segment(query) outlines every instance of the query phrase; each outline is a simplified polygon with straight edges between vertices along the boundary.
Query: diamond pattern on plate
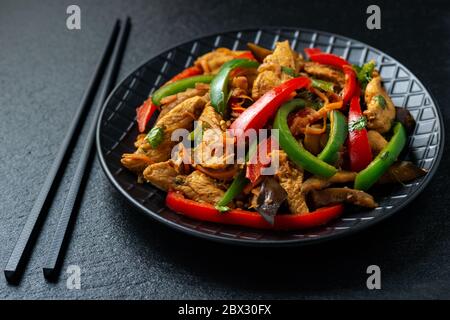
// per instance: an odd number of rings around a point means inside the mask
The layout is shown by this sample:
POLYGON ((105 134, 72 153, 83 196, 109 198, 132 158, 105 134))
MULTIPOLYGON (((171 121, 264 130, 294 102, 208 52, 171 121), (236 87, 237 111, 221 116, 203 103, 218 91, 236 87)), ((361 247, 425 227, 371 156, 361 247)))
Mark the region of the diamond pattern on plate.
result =
POLYGON ((395 105, 409 109, 418 124, 409 140, 408 148, 404 153, 404 157, 429 170, 435 169, 442 153, 441 136, 443 130, 437 107, 430 95, 419 81, 402 65, 394 59, 377 50, 357 41, 342 36, 302 29, 281 28, 268 28, 224 33, 191 41, 169 50, 145 63, 124 80, 111 95, 104 107, 99 124, 98 148, 103 168, 118 185, 120 192, 127 196, 132 203, 155 218, 178 229, 201 236, 229 242, 244 241, 248 243, 269 244, 287 242, 304 243, 339 236, 357 228, 365 227, 393 213, 412 199, 410 195, 416 195, 426 182, 428 177, 408 184, 388 186, 382 190, 374 189, 373 192, 380 206, 373 210, 349 208, 342 217, 323 227, 304 231, 278 232, 254 230, 233 226, 220 225, 193 220, 179 215, 166 208, 164 204, 165 193, 148 184, 137 184, 135 176, 120 166, 121 153, 132 151, 137 131, 135 123, 135 110, 146 98, 153 91, 184 68, 192 64, 197 57, 217 47, 224 46, 240 50, 245 49, 246 42, 253 42, 272 49, 277 41, 289 40, 294 49, 300 52, 306 47, 318 47, 325 51, 341 55, 352 63, 362 64, 374 59, 395 105))
POLYGON ((392 87, 391 94, 405 94, 408 92, 410 84, 410 81, 408 80, 398 80, 394 82, 392 87))

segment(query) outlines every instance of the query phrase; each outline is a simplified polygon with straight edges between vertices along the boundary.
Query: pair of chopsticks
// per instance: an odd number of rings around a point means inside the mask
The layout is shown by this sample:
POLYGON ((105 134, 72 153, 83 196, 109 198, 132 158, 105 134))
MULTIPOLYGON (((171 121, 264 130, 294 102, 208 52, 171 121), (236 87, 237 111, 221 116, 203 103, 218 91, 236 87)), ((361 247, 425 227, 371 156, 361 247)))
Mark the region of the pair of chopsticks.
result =
POLYGON ((92 105, 106 69, 106 82, 102 89, 99 102, 94 111, 94 116, 90 125, 85 143, 67 194, 54 236, 51 243, 43 269, 45 278, 52 280, 57 276, 69 238, 70 225, 74 223, 75 218, 74 209, 77 200, 80 194, 80 189, 92 151, 95 135, 96 124, 103 104, 112 89, 117 77, 131 25, 130 17, 127 17, 125 24, 121 27, 121 21, 117 19, 100 60, 97 65, 93 76, 65 137, 39 194, 30 213, 4 270, 5 278, 12 284, 20 279, 46 215, 46 210, 52 194, 55 192, 58 183, 69 160, 69 156, 79 131, 85 119, 88 107, 92 105), (112 63, 108 65, 111 57, 112 63))

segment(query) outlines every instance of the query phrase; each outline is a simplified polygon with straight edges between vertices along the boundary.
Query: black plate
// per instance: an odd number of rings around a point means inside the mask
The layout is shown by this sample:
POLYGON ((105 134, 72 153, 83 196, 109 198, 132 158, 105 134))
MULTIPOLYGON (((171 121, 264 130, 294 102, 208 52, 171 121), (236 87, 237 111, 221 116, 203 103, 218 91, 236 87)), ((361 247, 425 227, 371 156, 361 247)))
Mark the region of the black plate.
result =
POLYGON ((110 95, 103 108, 97 127, 97 148, 101 164, 108 178, 119 191, 135 206, 150 216, 174 228, 199 237, 231 243, 254 245, 272 245, 307 244, 327 240, 356 232, 379 222, 403 208, 415 198, 429 182, 436 170, 442 155, 444 138, 442 116, 433 98, 418 79, 403 65, 383 52, 355 40, 334 34, 306 29, 280 28, 265 28, 228 32, 204 37, 184 43, 166 51, 149 60, 123 80, 110 95), (352 63, 361 64, 372 59, 376 61, 386 88, 396 106, 406 107, 413 115, 417 122, 416 130, 409 138, 408 146, 401 157, 412 161, 420 167, 430 170, 426 176, 408 184, 391 186, 389 190, 375 191, 374 195, 380 206, 374 210, 360 209, 352 209, 336 220, 324 227, 303 231, 278 232, 257 230, 240 227, 201 222, 181 216, 166 208, 164 203, 165 193, 149 184, 138 184, 135 176, 121 166, 120 160, 122 153, 135 151, 133 144, 138 133, 135 121, 135 109, 147 98, 150 93, 183 69, 191 65, 197 57, 218 47, 225 47, 233 49, 245 49, 246 42, 253 42, 272 49, 276 41, 289 40, 293 48, 299 52, 308 47, 318 47, 325 51, 342 56, 352 63))

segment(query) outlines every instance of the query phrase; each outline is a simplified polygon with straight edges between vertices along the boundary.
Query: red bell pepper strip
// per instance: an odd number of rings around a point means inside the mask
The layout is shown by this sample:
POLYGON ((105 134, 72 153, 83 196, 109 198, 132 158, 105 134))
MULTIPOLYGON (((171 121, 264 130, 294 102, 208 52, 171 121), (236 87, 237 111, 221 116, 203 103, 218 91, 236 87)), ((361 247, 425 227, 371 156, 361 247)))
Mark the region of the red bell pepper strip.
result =
POLYGON ((349 65, 344 65, 343 67, 343 71, 345 75, 345 85, 342 92, 343 105, 345 106, 352 98, 354 96, 358 94, 359 87, 358 84, 356 73, 353 68, 349 65))
POLYGON ((184 70, 169 80, 166 84, 180 80, 194 76, 198 75, 203 74, 203 70, 199 67, 197 66, 193 66, 184 70))
POLYGON ((346 105, 357 92, 358 88, 358 85, 356 73, 350 64, 344 59, 336 55, 328 53, 321 53, 320 49, 314 48, 308 48, 304 50, 309 56, 312 61, 319 63, 333 66, 340 69, 344 72, 346 81, 342 92, 343 104, 346 105))
POLYGON ((210 204, 201 203, 187 199, 180 193, 169 191, 166 198, 166 206, 178 213, 193 219, 224 224, 239 225, 252 228, 261 229, 294 230, 311 228, 323 225, 336 218, 342 214, 344 208, 342 204, 335 205, 321 208, 313 212, 300 214, 286 214, 276 215, 273 226, 264 219, 259 213, 255 212, 238 209, 230 210, 225 213, 221 213, 210 204))
POLYGON ((358 172, 366 168, 372 159, 372 154, 368 138, 367 130, 365 128, 366 120, 361 111, 360 102, 360 98, 358 95, 351 98, 348 120, 348 132, 349 136, 348 141, 348 147, 350 162, 350 166, 352 171, 358 172))
POLYGON ((138 128, 139 132, 141 133, 145 131, 146 130, 146 126, 153 114, 158 108, 157 106, 153 104, 152 99, 150 96, 141 106, 136 109, 138 128))
POLYGON ((342 69, 344 65, 350 65, 346 60, 336 55, 329 53, 315 53, 310 55, 310 59, 311 61, 323 64, 329 65, 342 69))
POLYGON ((231 124, 230 129, 234 136, 238 138, 245 136, 245 132, 250 129, 258 130, 264 127, 264 126, 270 118, 274 116, 279 107, 285 102, 290 99, 292 93, 296 90, 303 88, 309 88, 311 84, 311 80, 306 77, 298 77, 287 81, 276 87, 270 90, 261 97, 249 107, 231 124))
POLYGON ((270 160, 269 160, 271 151, 273 145, 274 149, 278 143, 277 143, 276 139, 270 138, 265 139, 259 143, 254 154, 250 157, 249 161, 246 166, 246 178, 249 179, 252 184, 256 183, 260 176, 261 176, 262 170, 270 165, 270 160), (267 158, 262 160, 261 156, 267 158), (265 152, 265 155, 260 153, 265 152), (268 161, 262 161, 267 159, 268 161))
POLYGON ((312 55, 322 53, 321 49, 317 48, 306 48, 304 49, 305 53, 309 56, 307 57, 311 57, 312 55))
POLYGON ((251 51, 245 51, 243 52, 237 56, 236 57, 235 59, 247 59, 257 61, 257 60, 254 56, 251 51))

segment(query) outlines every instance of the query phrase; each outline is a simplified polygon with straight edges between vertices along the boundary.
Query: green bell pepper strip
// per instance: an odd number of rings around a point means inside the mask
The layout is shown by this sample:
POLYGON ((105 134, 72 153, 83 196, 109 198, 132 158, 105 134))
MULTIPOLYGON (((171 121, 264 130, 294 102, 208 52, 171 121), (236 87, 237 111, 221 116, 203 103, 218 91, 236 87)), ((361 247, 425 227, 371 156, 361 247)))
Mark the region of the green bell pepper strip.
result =
POLYGON ((228 82, 230 74, 234 69, 239 68, 256 68, 260 65, 258 62, 247 59, 233 59, 223 64, 218 73, 211 82, 210 91, 211 104, 218 113, 223 115, 225 113, 228 97, 228 82))
POLYGON ((406 130, 402 124, 399 122, 395 124, 393 131, 393 135, 391 139, 388 143, 371 163, 363 170, 359 172, 356 176, 353 188, 366 191, 382 176, 397 159, 406 144, 407 138, 406 130))
POLYGON ((297 109, 305 106, 305 101, 300 99, 294 99, 284 104, 278 111, 275 117, 274 128, 279 130, 279 146, 285 151, 288 156, 295 164, 316 175, 328 178, 334 175, 337 171, 337 169, 329 164, 319 159, 305 149, 304 148, 301 142, 297 142, 293 135, 291 133, 287 121, 289 113, 297 109))
POLYGON ((177 93, 182 92, 189 88, 194 88, 196 83, 209 83, 213 80, 214 76, 210 75, 198 75, 200 76, 195 76, 176 81, 168 84, 161 87, 153 93, 152 97, 152 101, 155 105, 159 106, 163 98, 177 93))
MULTIPOLYGON (((227 205, 239 194, 241 193, 244 188, 250 181, 246 176, 246 172, 245 167, 234 179, 230 186, 227 190, 224 195, 214 207, 221 212, 225 212, 231 210, 227 205)), ((257 151, 258 142, 255 140, 249 147, 248 151, 245 157, 246 164, 252 156, 253 157, 257 151)))
POLYGON ((224 195, 215 206, 215 208, 221 212, 225 212, 229 210, 231 209, 227 206, 238 194, 240 194, 244 188, 249 182, 249 180, 245 177, 246 171, 247 170, 241 170, 241 171, 235 178, 228 189, 227 190, 224 195))
POLYGON ((338 110, 334 110, 330 112, 330 121, 331 123, 329 137, 327 143, 324 148, 321 152, 317 157, 317 158, 330 164, 332 164, 335 162, 337 153, 345 141, 348 134, 346 117, 338 110))

